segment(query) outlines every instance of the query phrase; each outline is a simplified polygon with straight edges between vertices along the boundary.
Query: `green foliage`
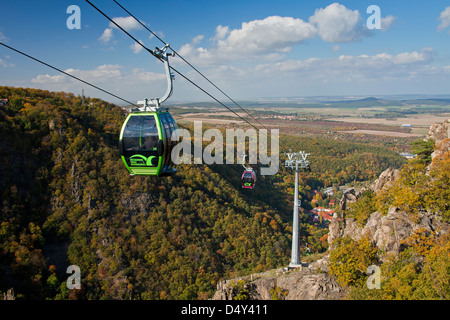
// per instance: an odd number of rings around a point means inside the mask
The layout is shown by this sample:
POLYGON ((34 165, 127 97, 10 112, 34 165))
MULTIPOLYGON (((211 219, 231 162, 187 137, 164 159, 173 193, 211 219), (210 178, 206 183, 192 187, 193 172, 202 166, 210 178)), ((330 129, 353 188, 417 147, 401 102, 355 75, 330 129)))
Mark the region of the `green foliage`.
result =
POLYGON ((450 296, 450 240, 449 235, 445 235, 439 238, 431 234, 424 234, 424 230, 418 230, 407 242, 411 245, 397 255, 389 256, 385 262, 381 265, 381 288, 369 290, 365 286, 353 287, 350 294, 350 299, 405 300, 428 300, 432 299, 441 300, 448 300, 450 296))
POLYGON ((450 152, 447 152, 442 155, 437 157, 433 160, 432 169, 429 174, 428 181, 424 190, 424 201, 426 208, 434 212, 438 212, 442 218, 443 221, 449 223, 450 221, 450 152))
POLYGON ((366 277, 366 271, 369 266, 377 263, 377 251, 367 238, 363 238, 359 241, 355 241, 348 237, 338 238, 332 243, 335 247, 330 254, 330 262, 329 266, 330 270, 330 274, 335 276, 340 285, 345 286, 361 286, 365 283, 366 277))
POLYGON ((372 213, 376 211, 377 207, 376 206, 376 198, 374 193, 370 190, 365 190, 355 203, 349 204, 348 208, 346 211, 346 217, 351 217, 355 218, 358 222, 359 226, 364 226, 367 220, 372 213))
POLYGON ((0 292, 14 287, 18 297, 61 299, 85 298, 90 299, 189 299, 210 297, 221 278, 273 268, 287 263, 290 248, 287 225, 275 211, 262 202, 255 203, 239 192, 237 188, 208 166, 180 166, 177 176, 161 179, 154 177, 130 177, 123 165, 117 151, 117 141, 120 128, 125 117, 121 109, 98 99, 85 99, 87 105, 81 106, 81 98, 66 93, 52 93, 41 90, 0 87, 0 95, 15 102, 0 111, 0 132, 4 138, 0 146, 1 176, 0 192, 3 200, 0 222, 0 292), (65 265, 78 265, 82 272, 82 291, 69 291, 65 286, 65 265), (46 260, 51 262, 66 258, 66 263, 58 264, 58 269, 49 271, 46 260))
POLYGON ((329 187, 335 185, 341 185, 355 181, 360 181, 375 180, 387 167, 399 168, 406 162, 404 158, 397 154, 397 153, 386 148, 366 143, 359 143, 321 138, 297 138, 286 136, 280 137, 281 148, 279 153, 286 152, 290 149, 297 150, 300 144, 302 150, 312 154, 307 158, 311 161, 312 167, 312 173, 302 173, 302 178, 311 188, 316 189, 320 187, 329 187))
POLYGON ((386 213, 390 205, 395 206, 408 213, 414 217, 419 211, 429 210, 438 214, 444 222, 450 222, 450 187, 450 153, 446 152, 434 159, 432 165, 431 170, 427 174, 427 167, 425 163, 421 161, 411 161, 401 169, 399 177, 391 187, 385 188, 376 196, 375 200, 377 207, 380 212, 386 213))
POLYGON ((249 300, 250 296, 249 297, 249 292, 245 281, 243 280, 239 280, 236 282, 232 281, 230 284, 231 288, 232 286, 233 296, 233 300, 249 300))
MULTIPOLYGON (((358 261, 359 254, 357 250, 352 252, 351 240, 339 239, 336 251, 331 253, 332 269, 340 282, 352 285, 349 299, 400 299, 404 300, 435 299, 448 300, 450 296, 450 235, 444 233, 440 234, 440 230, 433 231, 420 228, 414 230, 413 234, 400 243, 403 249, 398 255, 385 256, 381 269, 381 288, 369 290, 362 282, 353 281, 354 271, 351 267, 339 262, 350 261, 358 261)), ((409 214, 413 222, 420 212, 432 212, 436 214, 436 218, 448 223, 449 217, 450 196, 449 192, 450 178, 450 152, 438 152, 431 162, 426 158, 425 154, 431 154, 429 149, 417 160, 410 161, 401 169, 399 177, 392 186, 384 188, 374 199, 379 211, 386 213, 389 207, 394 206, 409 214)), ((428 148, 433 144, 427 144, 428 148)))
POLYGON ((431 155, 434 150, 435 144, 434 140, 430 139, 426 140, 418 139, 420 140, 413 141, 411 144, 411 150, 413 154, 416 154, 416 161, 421 163, 428 164, 431 162, 431 155))
POLYGON ((288 295, 288 291, 281 288, 277 286, 271 289, 270 288, 270 293, 272 297, 272 300, 284 300, 284 298, 288 295))

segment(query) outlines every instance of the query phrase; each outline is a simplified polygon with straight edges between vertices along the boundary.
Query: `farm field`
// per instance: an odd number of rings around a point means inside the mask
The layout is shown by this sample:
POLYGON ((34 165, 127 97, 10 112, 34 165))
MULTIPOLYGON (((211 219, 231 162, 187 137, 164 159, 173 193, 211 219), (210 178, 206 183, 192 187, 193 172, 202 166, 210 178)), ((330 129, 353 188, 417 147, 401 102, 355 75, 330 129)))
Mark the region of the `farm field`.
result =
MULTIPOLYGON (((249 111, 250 115, 233 108, 236 113, 242 118, 252 120, 251 116, 255 118, 266 128, 279 128, 281 133, 296 135, 316 135, 331 134, 388 136, 395 138, 414 138, 426 136, 429 126, 435 123, 441 123, 450 117, 450 107, 448 103, 432 105, 419 104, 417 100, 406 103, 389 101, 389 106, 385 100, 376 99, 372 100, 363 100, 317 104, 313 107, 309 104, 289 104, 275 102, 263 106, 259 105, 250 107, 246 106, 249 111)), ((175 106, 177 120, 188 124, 194 121, 202 121, 210 125, 227 126, 243 125, 247 124, 230 111, 225 111, 221 108, 213 105, 201 104, 196 107, 194 112, 185 112, 186 106, 175 106)))
POLYGON ((400 126, 404 124, 410 124, 411 126, 428 127, 432 124, 442 122, 450 118, 450 113, 441 115, 423 114, 417 115, 399 118, 389 119, 370 118, 352 117, 341 118, 343 117, 328 118, 327 120, 334 121, 342 121, 354 123, 381 124, 380 123, 396 126, 400 126))
POLYGON ((360 130, 339 131, 343 133, 357 134, 361 134, 380 135, 394 137, 419 137, 425 135, 421 133, 408 133, 389 131, 384 131, 370 130, 366 130, 358 129, 360 130))

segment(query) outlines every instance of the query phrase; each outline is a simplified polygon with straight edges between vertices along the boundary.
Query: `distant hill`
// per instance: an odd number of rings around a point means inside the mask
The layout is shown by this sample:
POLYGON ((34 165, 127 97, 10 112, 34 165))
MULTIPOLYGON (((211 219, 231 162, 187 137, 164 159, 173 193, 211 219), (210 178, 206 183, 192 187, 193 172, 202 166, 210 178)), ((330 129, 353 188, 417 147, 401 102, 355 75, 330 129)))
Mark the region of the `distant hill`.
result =
MULTIPOLYGON (((263 107, 304 108, 365 108, 384 106, 396 107, 407 106, 446 106, 450 107, 450 97, 437 98, 427 97, 419 95, 401 95, 403 96, 368 97, 360 98, 350 97, 352 98, 342 97, 313 97, 291 98, 271 98, 256 100, 248 100, 238 101, 239 105, 245 108, 263 107)), ((181 103, 172 105, 175 107, 183 107, 192 108, 199 107, 203 108, 214 107, 221 107, 218 103, 212 102, 199 102, 195 103, 181 103)), ((243 111, 233 105, 229 106, 239 111, 243 111)))

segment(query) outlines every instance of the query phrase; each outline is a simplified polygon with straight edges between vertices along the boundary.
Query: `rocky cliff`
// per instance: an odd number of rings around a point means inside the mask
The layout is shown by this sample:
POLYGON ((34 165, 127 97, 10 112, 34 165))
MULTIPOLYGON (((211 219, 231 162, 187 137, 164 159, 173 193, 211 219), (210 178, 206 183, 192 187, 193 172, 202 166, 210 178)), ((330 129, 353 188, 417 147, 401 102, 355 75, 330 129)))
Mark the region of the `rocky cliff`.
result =
POLYGON ((360 227, 355 219, 351 218, 346 219, 345 228, 340 228, 337 218, 333 219, 330 225, 330 230, 328 240, 330 244, 337 238, 348 236, 354 240, 358 241, 363 237, 368 237, 377 248, 386 254, 379 258, 382 259, 389 254, 398 254, 403 248, 404 241, 412 235, 414 231, 421 230, 436 232, 437 234, 450 232, 449 225, 437 218, 435 213, 431 212, 420 212, 412 221, 411 216, 395 207, 390 207, 388 214, 384 215, 378 211, 371 214, 365 226, 360 227))
POLYGON ((430 126, 430 129, 426 138, 424 139, 426 140, 430 139, 434 140, 436 145, 438 145, 445 140, 450 138, 450 118, 442 123, 437 123, 430 126))
MULTIPOLYGON (((258 300, 282 299, 289 300, 328 300, 345 298, 349 289, 341 287, 329 273, 328 267, 329 255, 326 255, 322 258, 309 265, 305 264, 302 268, 291 270, 284 268, 250 276, 219 282, 213 300, 230 300, 237 297, 258 300)), ((428 210, 421 210, 413 216, 394 206, 390 206, 386 215, 378 211, 371 213, 365 224, 361 225, 353 218, 345 217, 345 212, 349 204, 357 201, 362 192, 351 189, 344 194, 340 202, 340 209, 344 216, 341 223, 336 213, 329 227, 328 242, 332 251, 332 242, 340 237, 348 237, 357 241, 364 237, 368 237, 373 245, 383 254, 379 257, 381 262, 390 254, 397 254, 404 249, 405 242, 416 230, 426 230, 437 235, 450 233, 450 225, 442 220, 436 213, 428 210)), ((446 121, 442 124, 436 124, 432 126, 426 140, 431 139, 435 141, 436 147, 432 156, 433 160, 450 151, 450 121, 446 121)), ((399 170, 388 168, 379 177, 369 188, 372 192, 376 194, 393 185, 399 177, 399 170)), ((426 170, 432 170, 434 160, 426 170)))
MULTIPOLYGON (((339 223, 337 216, 334 217, 329 228, 330 229, 328 239, 330 245, 336 238, 348 236, 354 240, 358 240, 362 237, 369 237, 371 241, 378 249, 383 251, 387 254, 392 253, 396 254, 402 250, 402 243, 417 230, 421 229, 434 232, 438 235, 450 232, 450 227, 448 223, 443 223, 436 213, 428 210, 420 210, 413 218, 405 212, 394 206, 390 206, 387 215, 377 212, 372 213, 369 217, 367 222, 364 226, 360 226, 354 218, 346 218, 342 224, 339 223)), ((436 148, 432 154, 432 160, 437 159, 446 153, 450 152, 450 120, 447 120, 443 123, 433 124, 430 128, 429 132, 425 140, 431 139, 435 141, 436 148)), ((388 168, 380 176, 369 188, 373 192, 376 194, 392 185, 399 177, 399 171, 392 168, 388 168)), ((341 201, 341 209, 345 218, 346 200, 354 203, 360 194, 351 189, 343 197, 341 201)), ((433 167, 436 161, 432 161, 427 168, 428 174, 433 167)))
POLYGON ((212 300, 232 300, 239 296, 251 300, 338 300, 343 298, 346 294, 346 290, 340 287, 334 278, 328 274, 328 255, 323 258, 309 265, 305 264, 303 267, 294 269, 283 268, 253 275, 220 282, 217 286, 217 290, 212 300))

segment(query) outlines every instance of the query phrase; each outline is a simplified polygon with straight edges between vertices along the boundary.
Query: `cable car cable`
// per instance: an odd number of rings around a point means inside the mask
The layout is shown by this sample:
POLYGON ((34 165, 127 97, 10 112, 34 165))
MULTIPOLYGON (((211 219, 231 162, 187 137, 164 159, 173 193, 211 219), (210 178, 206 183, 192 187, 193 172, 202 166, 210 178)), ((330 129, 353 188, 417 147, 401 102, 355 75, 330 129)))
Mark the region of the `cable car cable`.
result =
MULTIPOLYGON (((84 0, 100 13, 107 19, 115 25, 126 34, 145 49, 148 52, 157 58, 161 61, 161 58, 157 55, 153 51, 149 49, 129 33, 121 27, 106 14, 88 0, 84 0)), ((171 69, 192 84, 212 98, 221 105, 226 108, 231 112, 241 119, 246 122, 250 125, 257 130, 258 130, 256 127, 245 119, 240 116, 235 112, 210 94, 205 90, 201 88, 201 87, 184 75, 182 73, 171 66, 170 65, 170 69, 171 69)), ((158 37, 158 39, 162 40, 158 37)))
MULTIPOLYGON (((187 77, 173 67, 171 65, 170 68, 171 69, 189 82, 195 86, 210 97, 212 98, 218 103, 227 109, 234 114, 239 118, 257 130, 260 130, 257 128, 246 119, 242 117, 238 114, 209 93, 187 77)), ((101 10, 90 2, 89 0, 84 0, 88 3, 106 18, 115 25, 126 34, 130 37, 136 42, 140 45, 148 52, 161 61, 162 60, 156 53, 149 49, 129 33, 121 27, 106 14, 101 10)))
POLYGON ((187 77, 177 70, 175 68, 171 67, 172 70, 174 71, 186 80, 203 92, 220 104, 226 108, 248 124, 254 128, 258 131, 259 131, 259 129, 245 119, 240 116, 235 112, 231 109, 229 108, 212 95, 198 85, 187 77))
POLYGON ((118 99, 134 106, 138 106, 137 105, 114 94, 97 86, 90 83, 82 79, 68 73, 43 61, 29 55, 19 50, 12 47, 1 42, 0 41, 0 45, 1 45, 22 55, 42 64, 46 66, 64 74, 75 79, 92 87, 118 99))
MULTIPOLYGON (((24 56, 42 64, 46 66, 64 74, 75 79, 92 87, 103 92, 116 98, 130 105, 137 107, 139 107, 140 106, 120 97, 110 92, 90 83, 82 79, 72 75, 62 70, 47 63, 32 56, 12 47, 1 42, 0 41, 0 45, 2 45, 7 48, 16 52, 24 56)), ((180 124, 178 124, 178 126, 185 129, 189 131, 191 131, 190 129, 180 124)))
MULTIPOLYGON (((268 130, 261 122, 256 119, 246 110, 242 107, 234 100, 230 97, 222 90, 210 80, 201 72, 194 66, 190 63, 168 44, 155 33, 118 2, 114 0, 113 1, 147 30, 156 38, 169 48, 187 64, 194 70, 199 74, 225 96, 242 110, 245 112, 254 120, 265 129, 268 130)), ((259 131, 255 126, 241 117, 235 112, 233 111, 199 86, 171 66, 170 68, 206 94, 240 118, 246 122, 255 129, 259 131)), ((144 47, 143 44, 139 42, 140 45, 144 47)), ((267 133, 264 133, 267 138, 268 138, 267 133)), ((106 16, 103 12, 102 15, 106 16)), ((137 40, 133 38, 135 41, 137 40)))
MULTIPOLYGON (((113 0, 114 2, 126 12, 139 23, 146 29, 156 38, 164 44, 166 44, 158 35, 151 30, 144 24, 133 15, 125 8, 119 3, 115 0, 113 0)), ((177 54, 174 49, 170 47, 170 49, 176 53, 177 54)))
POLYGON ((149 49, 134 37, 124 29, 112 19, 88 0, 84 0, 89 4, 107 19, 117 27, 131 38, 137 43, 142 46, 145 50, 161 61, 162 61, 161 57, 159 56, 153 51, 149 49))
MULTIPOLYGON (((246 110, 216 85, 194 66, 189 62, 174 49, 169 45, 168 47, 179 57, 194 70, 213 86, 243 111, 247 113, 254 121, 258 122, 261 126, 267 130, 267 128, 256 119, 246 110)), ((116 4, 120 7, 133 18, 141 25, 147 30, 155 37, 164 44, 166 44, 158 35, 151 30, 131 13, 125 8, 117 1, 113 0, 116 4)))

